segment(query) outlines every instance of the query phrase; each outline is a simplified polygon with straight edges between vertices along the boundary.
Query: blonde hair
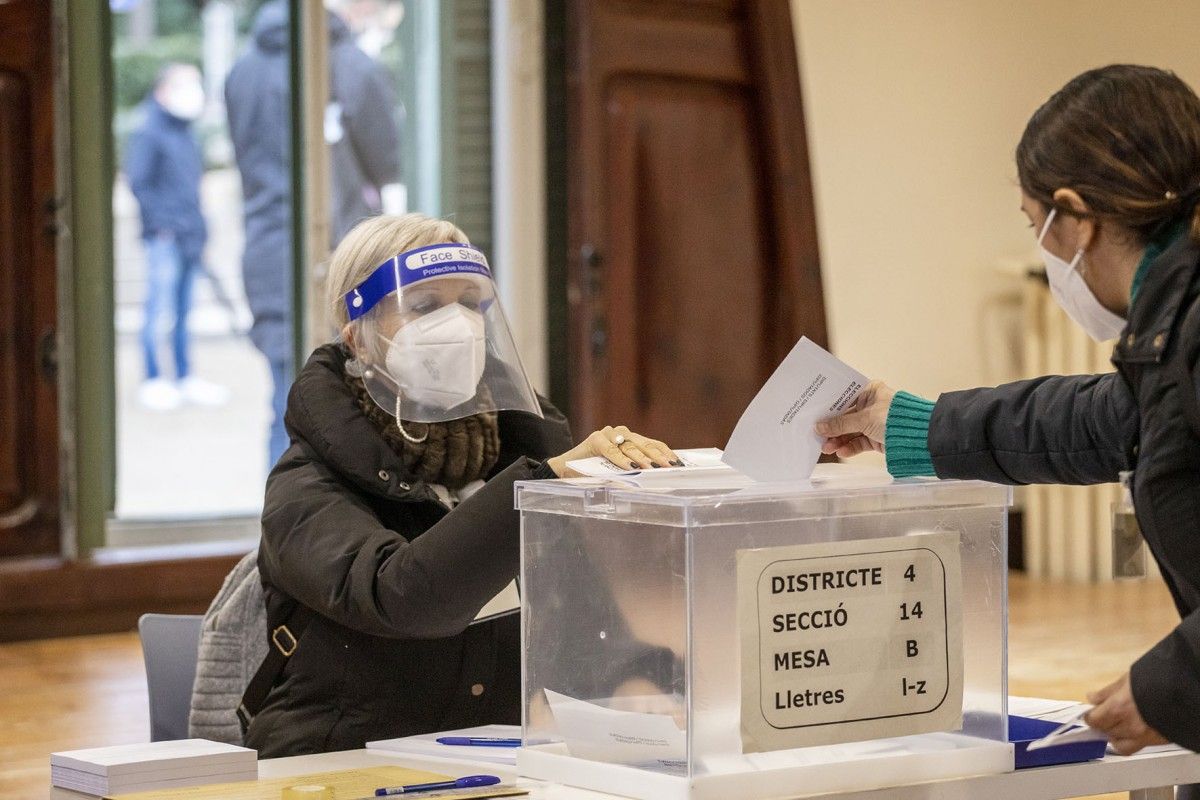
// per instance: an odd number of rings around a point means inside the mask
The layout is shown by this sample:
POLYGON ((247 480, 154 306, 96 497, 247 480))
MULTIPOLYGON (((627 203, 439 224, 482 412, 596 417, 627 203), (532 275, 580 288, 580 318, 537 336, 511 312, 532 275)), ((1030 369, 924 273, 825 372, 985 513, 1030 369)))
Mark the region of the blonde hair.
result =
POLYGON ((443 243, 469 243, 466 234, 451 222, 417 213, 400 215, 378 215, 358 223, 343 239, 332 254, 326 281, 326 295, 330 303, 331 318, 340 332, 348 323, 349 319, 343 297, 369 276, 374 269, 393 256, 414 248, 443 243))

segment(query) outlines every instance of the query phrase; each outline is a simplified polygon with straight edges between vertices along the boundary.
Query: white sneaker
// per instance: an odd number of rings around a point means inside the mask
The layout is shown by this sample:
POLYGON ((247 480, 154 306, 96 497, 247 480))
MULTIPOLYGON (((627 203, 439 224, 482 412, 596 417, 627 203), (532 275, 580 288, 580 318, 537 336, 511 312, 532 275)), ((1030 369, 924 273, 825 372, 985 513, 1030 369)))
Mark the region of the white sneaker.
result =
POLYGON ((181 393, 174 383, 166 379, 157 378, 144 381, 139 387, 137 397, 139 404, 148 410, 156 412, 164 412, 176 409, 181 405, 182 399, 181 393))
POLYGON ((178 382, 179 391, 184 401, 194 405, 208 407, 218 407, 226 405, 231 400, 231 393, 229 389, 223 386, 195 376, 190 376, 178 382))

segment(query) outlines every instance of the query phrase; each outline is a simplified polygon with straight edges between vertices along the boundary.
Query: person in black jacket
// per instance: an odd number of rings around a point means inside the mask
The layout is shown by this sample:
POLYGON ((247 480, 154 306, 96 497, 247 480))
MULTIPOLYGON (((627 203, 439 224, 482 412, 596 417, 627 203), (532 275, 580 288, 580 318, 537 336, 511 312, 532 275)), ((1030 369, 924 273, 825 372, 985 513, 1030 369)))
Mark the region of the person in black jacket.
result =
MULTIPOLYGON (((524 374, 495 295, 486 260, 453 224, 413 214, 375 217, 357 225, 333 254, 327 286, 343 336, 314 352, 290 391, 286 420, 291 443, 267 480, 258 563, 263 583, 277 671, 247 691, 245 742, 264 758, 362 747, 366 741, 493 723, 518 723, 521 709, 519 620, 516 614, 472 624, 480 609, 518 575, 519 521, 513 505, 514 481, 567 475, 571 459, 601 455, 626 467, 680 462, 665 445, 618 427, 597 431, 573 448, 564 416, 534 393, 524 374)), ((614 643, 617 656, 644 669, 648 658, 625 643, 614 643)))
MULTIPOLYGON (((288 6, 283 0, 273 0, 262 7, 255 18, 249 50, 237 60, 225 83, 226 109, 244 196, 245 249, 243 255, 243 282, 253 317, 250 338, 268 361, 273 385, 272 406, 274 415, 268 443, 268 464, 274 464, 288 444, 283 415, 292 368, 291 213, 291 167, 289 129, 288 6)), ((380 211, 380 189, 399 180, 401 158, 397 108, 385 69, 359 49, 344 22, 335 14, 327 13, 330 89, 324 129, 330 153, 332 247, 360 220, 380 211)))
POLYGON ((152 410, 167 411, 186 401, 201 405, 218 406, 228 401, 229 390, 192 374, 190 359, 190 339, 187 327, 195 278, 202 269, 202 257, 207 238, 207 228, 201 206, 200 193, 203 165, 201 150, 193 135, 192 124, 202 113, 205 101, 199 69, 189 63, 169 63, 162 68, 152 91, 142 104, 143 119, 131 134, 124 153, 124 171, 140 210, 141 232, 146 259, 147 284, 141 340, 145 366, 145 379, 138 392, 139 403, 152 410), (159 365, 159 328, 164 316, 172 321, 171 347, 174 371, 173 379, 168 379, 159 365))
POLYGON ((1124 755, 1168 740, 1200 752, 1200 415, 1198 358, 1200 354, 1200 98, 1175 75, 1150 67, 1113 65, 1078 75, 1038 109, 1027 125, 1016 154, 1023 209, 1038 237, 1052 293, 1069 315, 1097 340, 1117 339, 1113 360, 1118 372, 1101 375, 1051 376, 990 388, 946 393, 933 403, 873 381, 853 411, 818 426, 827 452, 847 456, 867 449, 884 450, 891 474, 983 479, 1010 484, 1049 483, 1086 484, 1117 481, 1119 472, 1131 470, 1137 520, 1183 618, 1178 627, 1136 662, 1125 676, 1088 697, 1095 707, 1086 718, 1124 755))

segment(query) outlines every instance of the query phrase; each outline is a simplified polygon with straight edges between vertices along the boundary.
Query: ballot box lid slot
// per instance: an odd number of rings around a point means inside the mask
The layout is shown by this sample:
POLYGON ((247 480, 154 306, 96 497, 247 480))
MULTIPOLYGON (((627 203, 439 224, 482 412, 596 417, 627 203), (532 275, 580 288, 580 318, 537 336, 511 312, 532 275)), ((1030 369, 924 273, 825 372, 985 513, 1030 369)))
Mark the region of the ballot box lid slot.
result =
POLYGON ((516 483, 516 506, 521 512, 609 518, 616 521, 671 525, 731 524, 741 518, 748 520, 778 521, 873 514, 1011 506, 1012 487, 978 481, 899 480, 884 485, 851 487, 829 486, 818 488, 776 484, 761 484, 729 490, 656 487, 649 488, 579 479, 572 481, 525 481, 516 483))

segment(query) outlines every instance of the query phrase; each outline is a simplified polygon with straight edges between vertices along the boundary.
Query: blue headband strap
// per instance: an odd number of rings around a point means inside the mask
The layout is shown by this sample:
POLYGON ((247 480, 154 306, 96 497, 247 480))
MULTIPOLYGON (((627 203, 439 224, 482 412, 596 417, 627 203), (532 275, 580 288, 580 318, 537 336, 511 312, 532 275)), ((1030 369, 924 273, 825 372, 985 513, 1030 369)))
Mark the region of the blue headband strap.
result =
POLYGON ((376 267, 369 276, 343 298, 351 321, 356 320, 368 312, 387 296, 405 287, 424 280, 458 274, 465 274, 492 279, 486 258, 481 250, 466 244, 437 244, 407 251, 397 255, 376 267))

